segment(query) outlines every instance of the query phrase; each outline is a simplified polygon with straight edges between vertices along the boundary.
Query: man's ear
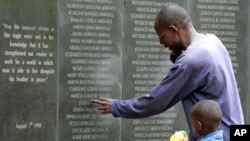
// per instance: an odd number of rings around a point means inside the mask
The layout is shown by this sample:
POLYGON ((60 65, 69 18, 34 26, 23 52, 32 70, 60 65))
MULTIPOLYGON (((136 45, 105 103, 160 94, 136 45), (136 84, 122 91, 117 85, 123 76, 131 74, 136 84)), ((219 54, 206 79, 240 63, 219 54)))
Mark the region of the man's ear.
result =
POLYGON ((178 28, 176 26, 172 25, 170 27, 169 25, 169 30, 173 32, 175 35, 178 31, 178 28))

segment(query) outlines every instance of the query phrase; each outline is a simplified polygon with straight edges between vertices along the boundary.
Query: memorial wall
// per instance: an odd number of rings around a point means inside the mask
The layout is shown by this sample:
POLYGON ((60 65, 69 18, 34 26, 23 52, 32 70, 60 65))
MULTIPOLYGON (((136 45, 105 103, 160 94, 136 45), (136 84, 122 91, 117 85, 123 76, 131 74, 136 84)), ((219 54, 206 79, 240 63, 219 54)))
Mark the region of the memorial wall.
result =
POLYGON ((73 141, 78 140, 101 141, 167 141, 172 133, 177 130, 184 129, 188 130, 181 103, 180 103, 163 113, 148 118, 138 119, 128 119, 114 118, 110 115, 101 115, 97 106, 89 103, 91 98, 107 97, 128 99, 146 94, 165 76, 172 64, 169 60, 169 51, 160 45, 154 30, 154 18, 163 5, 178 4, 186 8, 191 15, 195 27, 199 32, 216 34, 226 46, 231 57, 241 97, 246 123, 250 123, 249 69, 250 40, 248 39, 250 34, 249 21, 250 6, 248 0, 134 0, 25 0, 21 1, 13 0, 0 0, 0 44, 1 48, 0 53, 0 82, 0 109, 1 113, 0 120, 0 141, 7 141, 73 141))
POLYGON ((55 141, 57 134, 57 113, 58 109, 57 104, 57 76, 58 72, 57 67, 57 55, 58 49, 57 44, 58 40, 57 35, 57 16, 56 1, 46 0, 39 1, 39 0, 30 1, 26 0, 22 1, 14 0, 1 0, 0 3, 0 57, 0 108, 1 113, 0 116, 0 141, 14 141, 18 140, 27 141, 32 141, 36 140, 45 141, 55 141))

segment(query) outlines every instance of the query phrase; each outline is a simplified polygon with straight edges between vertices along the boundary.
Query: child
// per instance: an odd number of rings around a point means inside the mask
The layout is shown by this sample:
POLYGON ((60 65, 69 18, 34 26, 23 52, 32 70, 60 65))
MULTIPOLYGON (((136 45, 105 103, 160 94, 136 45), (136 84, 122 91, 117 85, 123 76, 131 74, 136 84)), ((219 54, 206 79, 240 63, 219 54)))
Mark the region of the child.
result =
POLYGON ((198 102, 192 107, 191 111, 191 115, 193 127, 194 131, 201 136, 198 140, 199 141, 223 141, 223 131, 218 129, 219 124, 220 125, 222 117, 222 112, 220 106, 216 101, 212 100, 205 100, 198 102))
MULTIPOLYGON (((193 128, 196 133, 200 135, 200 138, 196 141, 223 141, 223 131, 218 129, 218 127, 221 121, 222 115, 221 109, 219 104, 215 101, 211 100, 205 100, 198 102, 192 107, 191 111, 191 115, 193 128)), ((171 136, 170 141, 186 141, 188 140, 188 136, 182 131, 177 131, 171 136)))

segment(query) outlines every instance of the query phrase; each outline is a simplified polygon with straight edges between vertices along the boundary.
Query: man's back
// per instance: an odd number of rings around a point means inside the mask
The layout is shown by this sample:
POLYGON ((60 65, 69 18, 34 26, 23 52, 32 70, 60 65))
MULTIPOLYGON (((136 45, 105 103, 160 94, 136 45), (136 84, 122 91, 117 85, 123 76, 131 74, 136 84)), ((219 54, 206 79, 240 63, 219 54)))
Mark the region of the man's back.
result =
MULTIPOLYGON (((195 102, 202 100, 208 99, 212 99, 218 102, 221 106, 223 115, 222 122, 219 128, 224 130, 224 140, 227 141, 229 140, 229 126, 232 124, 243 124, 244 122, 241 104, 237 88, 237 84, 235 78, 230 58, 227 51, 223 45, 220 41, 216 36, 207 33, 204 37, 204 41, 199 44, 189 46, 187 50, 182 54, 185 59, 187 70, 189 69, 192 74, 193 81, 196 86, 195 90, 186 98, 183 101, 184 108, 186 112, 190 111, 190 103, 195 102)), ((181 62, 182 57, 180 56, 176 63, 181 62)), ((189 116, 189 120, 191 120, 189 116)))

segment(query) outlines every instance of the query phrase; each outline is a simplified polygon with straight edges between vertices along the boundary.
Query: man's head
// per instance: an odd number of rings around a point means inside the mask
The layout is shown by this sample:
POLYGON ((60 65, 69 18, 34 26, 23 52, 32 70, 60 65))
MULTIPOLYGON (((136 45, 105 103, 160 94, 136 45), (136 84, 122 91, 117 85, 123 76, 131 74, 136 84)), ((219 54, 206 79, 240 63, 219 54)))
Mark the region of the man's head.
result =
POLYGON ((193 122, 193 127, 196 133, 201 135, 205 135, 214 131, 217 130, 219 125, 221 121, 222 116, 222 112, 220 106, 216 101, 212 100, 204 100, 199 102, 198 102, 192 107, 191 112, 192 124, 193 122))
POLYGON ((173 54, 179 54, 184 50, 185 50, 190 43, 189 30, 191 23, 189 15, 185 9, 177 5, 172 5, 168 6, 164 6, 159 12, 156 17, 154 27, 159 38, 160 43, 169 48, 173 54))

